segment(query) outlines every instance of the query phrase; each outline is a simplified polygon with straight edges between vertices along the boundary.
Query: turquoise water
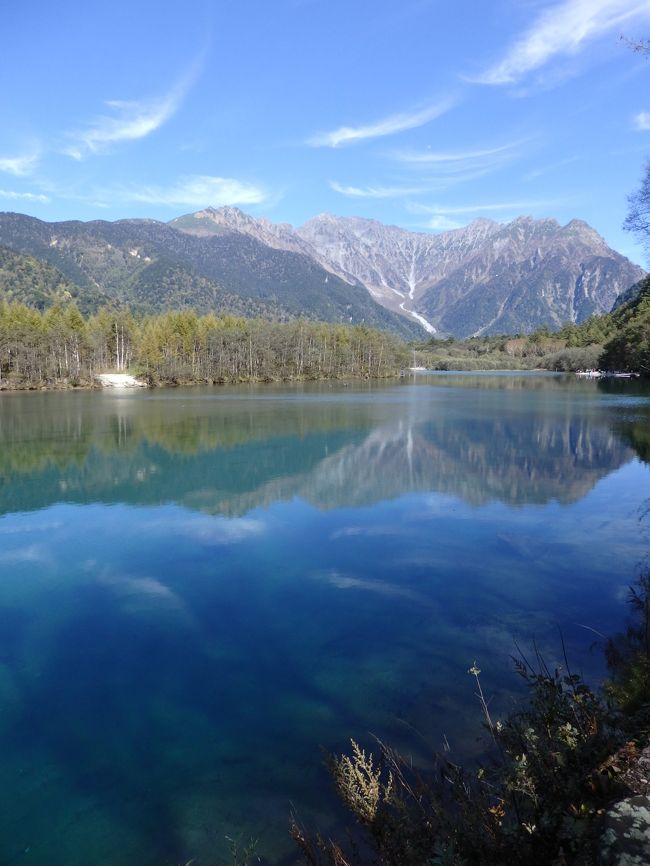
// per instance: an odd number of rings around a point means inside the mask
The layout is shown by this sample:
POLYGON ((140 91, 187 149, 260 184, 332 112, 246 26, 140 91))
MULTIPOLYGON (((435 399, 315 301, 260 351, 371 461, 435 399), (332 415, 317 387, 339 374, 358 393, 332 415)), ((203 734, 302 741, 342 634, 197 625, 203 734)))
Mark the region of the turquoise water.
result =
POLYGON ((495 715, 508 710, 518 693, 510 662, 515 640, 528 647, 533 639, 554 660, 562 633, 576 668, 593 678, 602 675, 602 658, 592 644, 624 623, 626 589, 648 550, 650 393, 635 383, 600 384, 544 375, 439 375, 387 385, 183 389, 130 393, 6 394, 0 402, 0 863, 57 866, 172 866, 194 858, 196 866, 228 863, 229 839, 258 840, 257 851, 269 863, 289 862, 293 854, 286 830, 291 809, 326 832, 340 819, 319 749, 344 750, 350 736, 371 745, 373 733, 424 763, 447 739, 456 755, 468 758, 480 752, 480 716, 468 667, 477 659, 495 715))

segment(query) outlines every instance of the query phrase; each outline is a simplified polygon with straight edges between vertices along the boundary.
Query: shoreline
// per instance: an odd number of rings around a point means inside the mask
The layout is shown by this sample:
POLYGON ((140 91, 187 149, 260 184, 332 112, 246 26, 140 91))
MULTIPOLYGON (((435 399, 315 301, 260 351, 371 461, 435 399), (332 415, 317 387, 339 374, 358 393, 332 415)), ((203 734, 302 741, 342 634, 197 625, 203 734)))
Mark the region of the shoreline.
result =
MULTIPOLYGON (((586 377, 578 377, 575 371, 556 371, 538 367, 532 368, 500 368, 478 369, 459 368, 451 370, 428 369, 420 371, 400 371, 381 376, 358 375, 269 377, 220 380, 205 379, 169 380, 145 380, 133 374, 103 373, 96 376, 93 381, 73 382, 65 381, 39 384, 31 383, 9 383, 3 380, 0 384, 0 395, 31 392, 84 391, 136 391, 141 389, 150 390, 161 388, 194 387, 225 387, 229 386, 329 382, 335 383, 362 382, 411 381, 425 376, 482 375, 539 375, 572 376, 580 381, 586 377)), ((644 377, 604 375, 603 379, 628 378, 638 381, 644 377)))
POLYGON ((306 376, 250 378, 227 380, 179 380, 169 381, 159 380, 148 382, 140 380, 140 384, 127 386, 111 385, 103 385, 98 382, 81 382, 77 383, 63 382, 40 384, 9 384, 3 381, 0 385, 0 395, 5 394, 32 392, 81 391, 130 391, 143 389, 152 390, 159 388, 192 387, 196 386, 209 387, 225 387, 230 386, 275 384, 307 382, 379 382, 402 379, 400 373, 396 372, 381 377, 362 375, 319 377, 306 376))

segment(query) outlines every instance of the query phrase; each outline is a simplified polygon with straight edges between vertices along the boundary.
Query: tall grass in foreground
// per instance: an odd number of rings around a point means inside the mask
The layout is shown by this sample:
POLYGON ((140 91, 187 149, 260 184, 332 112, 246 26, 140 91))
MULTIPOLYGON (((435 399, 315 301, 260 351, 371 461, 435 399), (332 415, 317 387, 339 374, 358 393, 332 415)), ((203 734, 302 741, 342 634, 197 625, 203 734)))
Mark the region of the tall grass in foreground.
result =
POLYGON ((644 572, 630 592, 632 615, 628 631, 607 641, 605 650, 612 677, 600 695, 571 670, 565 657, 564 667, 551 669, 537 652, 531 661, 522 655, 514 660, 515 668, 527 687, 528 699, 524 706, 501 720, 492 720, 480 686, 480 670, 474 665, 468 672, 474 676, 490 742, 487 761, 477 769, 465 769, 443 755, 426 771, 415 767, 387 745, 377 741, 377 755, 368 753, 353 741, 350 755, 330 756, 329 767, 338 795, 356 821, 343 841, 311 833, 294 820, 290 832, 308 866, 351 866, 362 863, 389 866, 452 866, 479 864, 505 866, 562 864, 584 866, 596 862, 598 818, 605 806, 617 797, 636 790, 635 763, 641 749, 647 744, 650 727, 650 571, 644 572))

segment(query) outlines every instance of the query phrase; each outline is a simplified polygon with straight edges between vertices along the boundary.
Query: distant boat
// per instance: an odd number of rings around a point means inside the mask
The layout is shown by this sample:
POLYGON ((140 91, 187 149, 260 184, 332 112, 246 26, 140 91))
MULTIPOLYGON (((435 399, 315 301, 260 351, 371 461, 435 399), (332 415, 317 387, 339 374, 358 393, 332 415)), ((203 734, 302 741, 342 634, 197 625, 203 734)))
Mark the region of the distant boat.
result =
POLYGON ((604 375, 602 371, 593 369, 586 370, 582 370, 576 371, 576 375, 581 377, 590 378, 599 378, 604 375))

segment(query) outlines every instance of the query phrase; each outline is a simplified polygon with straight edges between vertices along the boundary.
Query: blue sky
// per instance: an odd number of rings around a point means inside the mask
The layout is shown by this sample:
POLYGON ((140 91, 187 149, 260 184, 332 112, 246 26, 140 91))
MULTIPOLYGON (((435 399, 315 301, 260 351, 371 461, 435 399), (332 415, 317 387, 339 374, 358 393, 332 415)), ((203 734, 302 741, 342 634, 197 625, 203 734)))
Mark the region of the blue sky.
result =
POLYGON ((176 2, 40 3, 7 5, 3 11, 0 107, 0 210, 22 211, 46 220, 151 217, 163 220, 210 205, 233 204, 254 215, 297 225, 322 212, 366 216, 413 230, 436 231, 466 224, 481 216, 505 222, 521 214, 587 220, 619 251, 644 264, 641 246, 620 228, 627 209, 626 196, 638 186, 650 148, 650 58, 633 53, 620 38, 650 39, 650 0, 307 0, 245 0, 182 5, 176 2))

